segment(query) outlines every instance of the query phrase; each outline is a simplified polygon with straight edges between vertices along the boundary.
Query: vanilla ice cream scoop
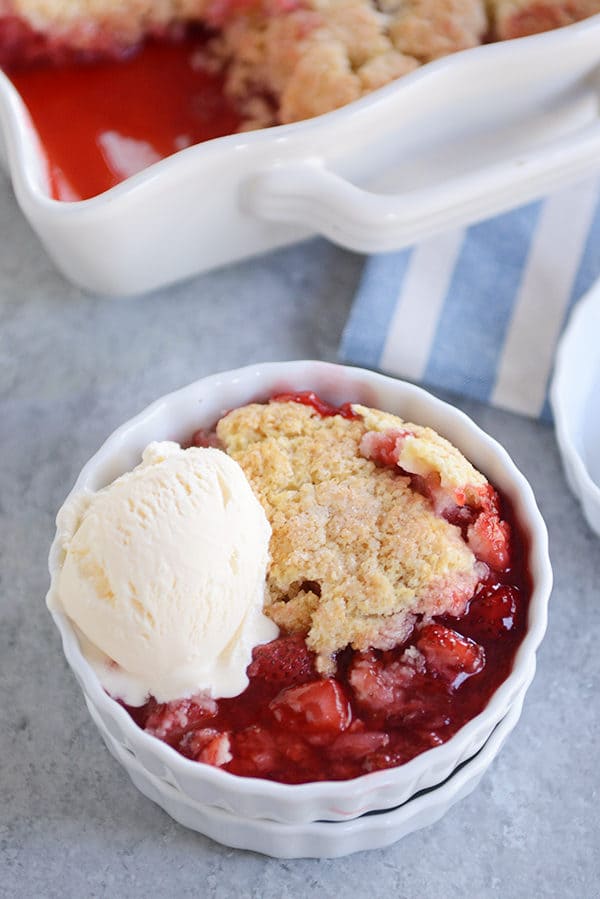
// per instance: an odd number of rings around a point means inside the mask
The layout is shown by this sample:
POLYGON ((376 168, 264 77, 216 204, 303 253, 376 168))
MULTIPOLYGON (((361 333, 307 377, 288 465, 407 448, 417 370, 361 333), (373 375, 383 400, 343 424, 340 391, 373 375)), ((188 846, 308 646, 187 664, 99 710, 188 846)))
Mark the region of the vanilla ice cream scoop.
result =
POLYGON ((62 542, 62 562, 48 602, 63 609, 76 626, 82 638, 82 648, 107 691, 131 705, 141 705, 150 694, 161 703, 201 692, 216 698, 238 695, 248 684, 246 673, 253 647, 277 637, 277 626, 262 613, 271 528, 240 466, 221 450, 209 448, 182 449, 176 442, 151 443, 144 452, 141 464, 96 493, 86 492, 73 496, 58 514, 57 523, 62 542))

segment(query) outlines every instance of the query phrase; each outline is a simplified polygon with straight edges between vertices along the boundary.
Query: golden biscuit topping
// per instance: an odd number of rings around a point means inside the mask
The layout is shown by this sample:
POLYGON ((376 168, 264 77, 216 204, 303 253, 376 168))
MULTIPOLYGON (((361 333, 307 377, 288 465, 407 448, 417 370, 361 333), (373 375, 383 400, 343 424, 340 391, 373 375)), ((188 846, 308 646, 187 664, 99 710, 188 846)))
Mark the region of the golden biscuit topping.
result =
POLYGON ((370 456, 371 435, 399 431, 403 434, 397 444, 397 466, 406 472, 436 481, 439 498, 442 502, 464 505, 466 501, 476 508, 480 508, 482 495, 487 494, 488 482, 463 455, 457 448, 431 428, 404 421, 394 415, 359 405, 352 405, 353 410, 362 418, 368 430, 362 441, 361 449, 364 455, 370 456))
POLYGON ((293 401, 252 404, 232 411, 217 424, 217 435, 224 449, 241 465, 265 511, 272 528, 265 611, 284 631, 305 633, 308 646, 318 654, 317 665, 324 674, 335 669, 334 654, 349 645, 358 650, 390 648, 406 639, 418 615, 461 614, 481 575, 481 566, 457 527, 438 515, 431 500, 415 490, 408 475, 366 457, 364 443, 374 431, 401 435, 400 468, 435 474, 443 488, 475 495, 488 483, 453 446, 429 429, 406 423, 397 417, 356 405, 352 408, 357 417, 321 416, 311 407, 293 401), (413 470, 406 466, 403 454, 416 461, 413 470))

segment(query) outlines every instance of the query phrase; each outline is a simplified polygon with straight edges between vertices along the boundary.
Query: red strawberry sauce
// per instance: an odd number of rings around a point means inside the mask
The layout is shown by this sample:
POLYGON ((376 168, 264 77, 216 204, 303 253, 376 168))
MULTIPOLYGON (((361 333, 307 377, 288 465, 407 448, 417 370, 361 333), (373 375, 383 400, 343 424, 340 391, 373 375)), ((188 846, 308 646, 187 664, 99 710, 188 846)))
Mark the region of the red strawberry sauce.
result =
MULTIPOLYGON (((292 784, 323 780, 341 780, 402 764, 428 749, 444 742, 485 707, 493 693, 508 676, 525 631, 531 583, 527 567, 527 541, 506 498, 498 496, 499 519, 508 523, 511 535, 508 564, 500 570, 489 568, 462 617, 436 617, 432 622, 418 622, 408 640, 392 650, 360 653, 348 648, 338 656, 336 678, 321 678, 314 669, 313 658, 300 635, 282 635, 271 643, 256 648, 248 670, 249 685, 240 696, 205 704, 186 700, 159 706, 152 698, 144 707, 128 710, 135 721, 191 759, 213 764, 238 775, 266 778, 292 784)), ((348 404, 337 411, 310 392, 274 396, 275 401, 293 400, 311 405, 322 415, 353 414, 348 404)))
MULTIPOLYGON (((78 60, 59 60, 62 64, 38 62, 7 68, 7 73, 27 106, 46 156, 51 195, 54 199, 69 201, 91 198, 107 190, 153 162, 168 156, 185 147, 235 132, 239 125, 239 117, 224 96, 220 77, 209 73, 196 61, 203 44, 202 36, 189 36, 176 41, 150 41, 125 58, 82 62, 78 60)), ((2 34, 0 30, 0 52, 2 48, 2 34)), ((32 53, 31 40, 26 45, 32 53)))
POLYGON ((353 412, 351 403, 346 403, 339 406, 334 406, 323 400, 312 391, 303 391, 299 392, 275 394, 272 398, 272 402, 293 402, 312 407, 317 413, 323 417, 328 417, 339 415, 347 419, 354 419, 359 418, 357 414, 353 412))

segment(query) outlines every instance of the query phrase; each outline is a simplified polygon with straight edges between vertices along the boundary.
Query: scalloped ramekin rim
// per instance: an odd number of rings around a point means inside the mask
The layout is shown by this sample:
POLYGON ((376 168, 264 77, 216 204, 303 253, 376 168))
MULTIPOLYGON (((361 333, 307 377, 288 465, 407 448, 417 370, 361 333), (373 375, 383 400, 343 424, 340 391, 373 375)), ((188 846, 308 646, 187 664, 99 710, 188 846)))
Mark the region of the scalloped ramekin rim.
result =
POLYGON ((573 423, 571 411, 570 373, 580 355, 581 332, 586 330, 588 317, 592 314, 591 310, 600 310, 600 281, 598 281, 581 300, 574 309, 557 348, 554 371, 550 389, 550 401, 554 416, 557 441, 562 457, 568 464, 575 479, 580 498, 588 497, 600 508, 600 485, 592 477, 573 434, 573 423))
MULTIPOLYGON (((393 93, 407 89, 425 79, 434 78, 449 67, 469 66, 483 54, 487 59, 496 55, 500 66, 505 54, 508 62, 515 46, 527 42, 530 47, 551 47, 554 43, 559 50, 566 32, 576 34, 581 31, 600 26, 600 13, 588 18, 554 30, 518 38, 479 45, 445 56, 423 65, 390 83, 342 107, 304 121, 236 134, 226 135, 185 148, 157 162, 98 195, 88 199, 68 202, 55 199, 39 188, 38 181, 29 164, 30 153, 15 152, 10 163, 12 177, 26 198, 36 203, 40 210, 52 211, 53 215, 80 216, 119 201, 133 192, 144 188, 146 184, 169 173, 185 161, 201 159, 219 154, 225 144, 233 144, 236 151, 241 151, 247 146, 267 140, 285 144, 299 132, 307 133, 320 127, 324 119, 335 124, 387 101, 393 93)), ((24 102, 7 75, 0 70, 0 103, 4 102, 9 117, 8 124, 12 128, 5 137, 6 142, 21 150, 31 139, 31 121, 24 102)))
MULTIPOLYGON (((548 555, 548 535, 531 488, 504 448, 475 424, 466 414, 417 386, 367 370, 344 365, 307 360, 292 362, 269 362, 214 374, 180 388, 156 400, 113 432, 83 468, 69 496, 81 489, 100 464, 124 446, 130 434, 187 393, 193 394, 201 386, 214 395, 220 386, 268 374, 281 380, 302 376, 306 382, 310 377, 306 372, 335 376, 344 371, 351 373, 365 385, 389 385, 424 404, 451 414, 468 435, 492 452, 510 476, 522 499, 525 513, 520 523, 529 529, 529 567, 533 588, 530 601, 527 630, 516 653, 510 674, 494 693, 483 711, 468 722, 447 742, 422 753, 403 765, 370 773, 345 781, 324 781, 291 785, 265 779, 244 777, 186 759, 165 743, 147 733, 137 726, 123 707, 106 693, 81 652, 77 639, 68 619, 60 610, 51 609, 51 613, 61 635, 64 655, 93 704, 118 722, 132 746, 139 745, 168 767, 199 780, 230 789, 234 784, 236 793, 262 796, 273 800, 324 799, 334 791, 336 799, 349 799, 362 788, 371 792, 396 784, 402 778, 416 782, 425 775, 434 760, 441 765, 442 758, 458 756, 460 747, 465 747, 487 718, 493 723, 508 709, 523 684, 547 627, 547 605, 552 585, 552 572, 548 555)), ((50 549, 49 566, 51 577, 58 569, 58 533, 50 549)))

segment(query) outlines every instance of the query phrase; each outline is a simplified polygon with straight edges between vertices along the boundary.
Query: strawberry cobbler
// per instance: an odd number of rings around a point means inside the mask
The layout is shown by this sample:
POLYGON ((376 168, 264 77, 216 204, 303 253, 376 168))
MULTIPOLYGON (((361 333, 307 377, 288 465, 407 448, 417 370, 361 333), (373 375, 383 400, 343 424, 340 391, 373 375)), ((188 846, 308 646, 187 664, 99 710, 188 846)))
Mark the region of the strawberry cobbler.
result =
POLYGON ((361 405, 334 407, 309 392, 274 396, 268 403, 255 403, 229 411, 211 432, 198 431, 190 445, 221 449, 240 466, 271 527, 263 611, 279 629, 278 638, 255 646, 247 669, 248 685, 240 694, 216 699, 206 692, 162 703, 151 697, 141 706, 126 706, 138 725, 191 760, 220 767, 235 774, 292 783, 346 779, 401 764, 448 739, 484 708, 493 693, 508 676, 525 628, 531 586, 525 560, 526 544, 508 504, 454 446, 431 429, 361 405))

